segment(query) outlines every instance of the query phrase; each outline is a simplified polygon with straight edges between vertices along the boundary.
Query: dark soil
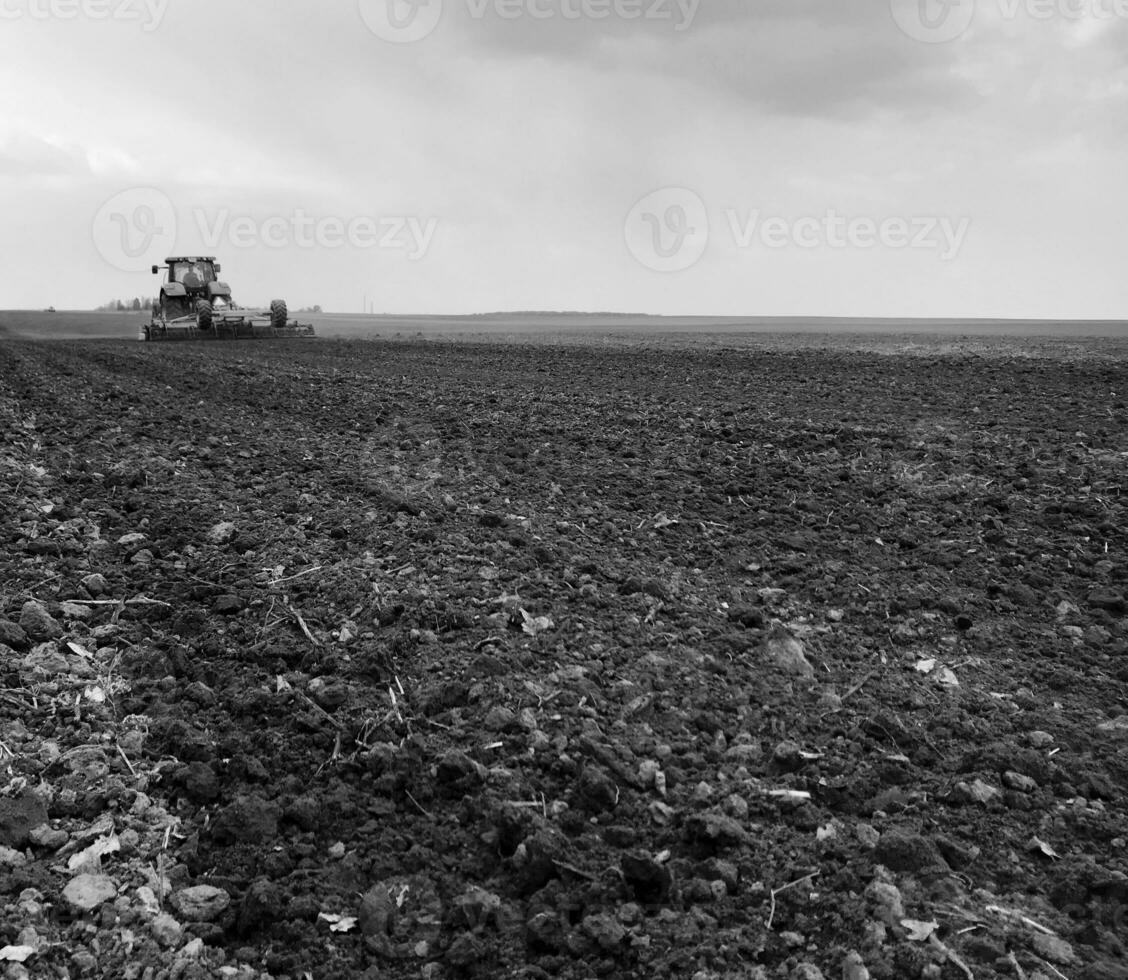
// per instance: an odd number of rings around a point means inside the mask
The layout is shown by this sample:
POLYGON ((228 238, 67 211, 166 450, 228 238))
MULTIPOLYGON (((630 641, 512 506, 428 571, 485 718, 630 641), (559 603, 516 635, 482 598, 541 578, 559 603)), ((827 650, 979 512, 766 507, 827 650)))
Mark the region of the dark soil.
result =
POLYGON ((903 355, 775 348, 761 337, 758 350, 417 342, 166 345, 2 342, 0 359, 0 945, 29 951, 10 977, 409 977, 992 978, 1125 979, 1128 892, 1127 361, 1071 344, 1068 357, 1025 356, 1020 347, 903 355))

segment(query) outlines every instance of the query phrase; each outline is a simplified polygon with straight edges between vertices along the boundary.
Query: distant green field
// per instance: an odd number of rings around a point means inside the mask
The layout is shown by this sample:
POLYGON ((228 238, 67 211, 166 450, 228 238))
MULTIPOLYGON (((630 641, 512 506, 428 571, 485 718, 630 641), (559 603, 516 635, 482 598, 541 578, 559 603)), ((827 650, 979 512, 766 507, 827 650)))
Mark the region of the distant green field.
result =
MULTIPOLYGON (((329 314, 294 314, 296 320, 313 323, 319 336, 333 338, 374 338, 403 337, 529 340, 621 340, 638 342, 649 338, 683 337, 691 342, 770 336, 828 338, 846 345, 851 337, 950 338, 1052 338, 1065 341, 1083 338, 1110 338, 1128 341, 1128 321, 1080 321, 952 319, 887 319, 788 317, 662 317, 637 315, 556 313, 515 313, 461 316, 329 314)), ((30 339, 137 339, 141 325, 148 321, 149 312, 108 313, 75 311, 0 311, 0 334, 30 339)))
POLYGON ((999 337, 1098 337, 1128 339, 1128 321, 1077 320, 1073 321, 965 319, 806 317, 669 317, 627 314, 537 313, 506 313, 464 316, 327 314, 299 317, 304 321, 313 322, 320 335, 337 337, 386 336, 398 334, 403 336, 530 335, 608 335, 635 336, 676 334, 708 336, 759 335, 913 335, 999 337))
POLYGON ((6 335, 32 339, 58 339, 137 338, 140 326, 149 320, 149 312, 107 312, 65 311, 52 313, 37 311, 0 311, 0 336, 6 335))

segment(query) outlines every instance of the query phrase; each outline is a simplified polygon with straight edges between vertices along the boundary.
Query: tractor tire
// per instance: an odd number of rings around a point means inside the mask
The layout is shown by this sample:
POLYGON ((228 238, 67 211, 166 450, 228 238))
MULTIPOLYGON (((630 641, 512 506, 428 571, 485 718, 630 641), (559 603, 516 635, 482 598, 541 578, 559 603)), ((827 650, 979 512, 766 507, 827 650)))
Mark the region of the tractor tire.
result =
POLYGON ((282 300, 275 300, 270 303, 270 318, 271 326, 276 329, 282 329, 286 327, 289 321, 287 304, 282 300))
POLYGON ((213 327, 213 309, 212 304, 205 300, 199 300, 196 304, 196 316, 198 329, 202 331, 210 331, 213 327))

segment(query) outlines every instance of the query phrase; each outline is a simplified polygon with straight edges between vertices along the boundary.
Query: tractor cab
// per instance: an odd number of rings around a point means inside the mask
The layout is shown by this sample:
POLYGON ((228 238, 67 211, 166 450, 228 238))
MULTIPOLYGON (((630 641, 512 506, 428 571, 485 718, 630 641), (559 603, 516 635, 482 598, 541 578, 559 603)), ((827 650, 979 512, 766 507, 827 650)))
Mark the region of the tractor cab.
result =
POLYGON ((169 281, 182 283, 190 288, 198 283, 202 285, 216 281, 220 268, 212 259, 206 258, 196 259, 169 259, 169 281))

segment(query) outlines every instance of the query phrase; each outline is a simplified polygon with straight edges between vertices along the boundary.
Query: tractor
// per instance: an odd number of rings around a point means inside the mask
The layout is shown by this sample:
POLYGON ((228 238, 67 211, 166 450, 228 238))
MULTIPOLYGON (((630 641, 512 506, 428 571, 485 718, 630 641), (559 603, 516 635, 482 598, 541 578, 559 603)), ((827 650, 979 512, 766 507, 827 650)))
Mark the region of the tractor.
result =
POLYGON ((151 322, 142 328, 141 339, 148 341, 175 339, 202 339, 286 337, 314 337, 314 326, 290 321, 286 302, 273 299, 268 309, 243 308, 233 301, 230 286, 217 278, 222 268, 213 257, 169 257, 164 266, 154 265, 152 271, 154 275, 167 268, 168 275, 161 287, 159 300, 154 306, 151 322))

